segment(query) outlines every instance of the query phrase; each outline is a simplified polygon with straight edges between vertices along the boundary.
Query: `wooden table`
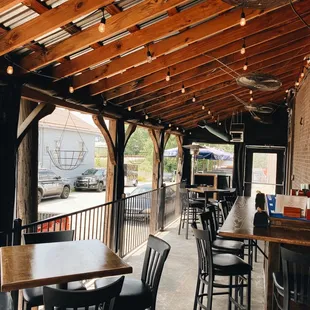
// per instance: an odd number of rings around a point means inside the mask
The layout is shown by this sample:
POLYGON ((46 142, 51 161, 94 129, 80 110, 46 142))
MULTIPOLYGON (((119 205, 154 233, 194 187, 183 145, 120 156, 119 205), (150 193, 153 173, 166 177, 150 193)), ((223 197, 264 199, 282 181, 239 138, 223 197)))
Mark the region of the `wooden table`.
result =
POLYGON ((232 209, 220 230, 219 235, 229 237, 242 238, 252 240, 262 240, 268 242, 268 263, 265 272, 267 281, 265 287, 266 296, 265 309, 271 309, 272 295, 272 273, 279 270, 280 263, 279 248, 280 243, 306 246, 310 246, 310 230, 304 229, 305 225, 302 225, 298 228, 292 228, 272 226, 267 228, 253 228, 253 221, 256 210, 255 207, 255 198, 249 197, 238 197, 232 209))
POLYGON ((99 240, 87 240, 83 241, 76 241, 53 243, 4 247, 0 248, 1 258, 1 291, 7 292, 26 288, 54 284, 59 284, 73 281, 132 273, 132 267, 128 265, 99 240))

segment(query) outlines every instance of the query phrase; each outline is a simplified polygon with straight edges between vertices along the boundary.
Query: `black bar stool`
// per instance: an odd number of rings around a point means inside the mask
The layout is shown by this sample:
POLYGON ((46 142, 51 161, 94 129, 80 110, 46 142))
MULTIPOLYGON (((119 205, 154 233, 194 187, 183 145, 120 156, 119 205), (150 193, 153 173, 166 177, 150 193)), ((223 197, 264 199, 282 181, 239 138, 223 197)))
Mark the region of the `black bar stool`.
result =
POLYGON ((310 307, 310 255, 308 247, 300 247, 285 245, 287 246, 281 245, 280 252, 281 250, 282 266, 282 272, 273 273, 273 309, 290 310, 291 308, 290 302, 292 301, 297 304, 302 305, 308 310, 310 307))
POLYGON ((228 295, 228 309, 231 310, 233 305, 238 309, 251 309, 251 266, 245 262, 238 256, 231 254, 216 254, 212 252, 212 245, 210 236, 211 232, 207 230, 198 230, 195 222, 192 226, 196 240, 198 255, 198 273, 195 296, 194 306, 194 310, 199 309, 212 310, 213 295, 228 295), (241 298, 241 303, 239 303, 239 297, 237 293, 238 290, 242 290, 247 287, 247 306, 243 305, 243 298, 241 298), (219 276, 229 277, 229 284, 217 283, 214 278, 219 276), (223 290, 214 292, 214 288, 223 289, 223 290), (233 298, 233 288, 235 291, 235 298, 233 298), (233 284, 233 278, 235 278, 235 284, 233 284), (205 302, 205 297, 208 300, 205 302))

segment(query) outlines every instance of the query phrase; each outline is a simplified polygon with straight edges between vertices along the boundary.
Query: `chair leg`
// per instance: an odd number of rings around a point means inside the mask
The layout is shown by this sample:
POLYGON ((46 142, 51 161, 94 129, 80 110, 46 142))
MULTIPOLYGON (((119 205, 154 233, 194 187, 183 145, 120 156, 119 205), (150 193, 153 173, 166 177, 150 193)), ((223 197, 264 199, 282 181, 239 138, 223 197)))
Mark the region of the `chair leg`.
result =
MULTIPOLYGON (((237 303, 239 303, 239 299, 238 297, 239 293, 239 289, 242 289, 237 287, 237 286, 239 283, 239 281, 238 276, 235 276, 235 287, 236 285, 235 290, 235 296, 234 298, 237 303)), ((234 309, 236 310, 239 308, 235 305, 234 309)))
POLYGON ((186 239, 188 239, 189 224, 189 208, 188 206, 187 211, 186 226, 186 239))
POLYGON ((197 299, 199 294, 200 286, 200 272, 198 272, 196 287, 195 296, 194 305, 193 310, 197 310, 197 299))
POLYGON ((232 309, 231 305, 232 306, 231 300, 232 294, 232 276, 230 276, 229 279, 229 287, 228 302, 228 310, 231 310, 232 309))
POLYGON ((255 261, 257 264, 258 258, 258 254, 256 243, 254 246, 254 251, 255 261))
POLYGON ((178 231, 178 235, 180 235, 181 228, 183 215, 184 211, 183 213, 183 207, 182 209, 180 219, 178 231))
POLYGON ((247 282, 248 280, 247 287, 247 310, 250 310, 251 308, 251 270, 248 275, 248 277, 247 282))
POLYGON ((207 306, 207 310, 212 310, 213 294, 213 287, 214 277, 212 280, 209 274, 208 289, 207 306))

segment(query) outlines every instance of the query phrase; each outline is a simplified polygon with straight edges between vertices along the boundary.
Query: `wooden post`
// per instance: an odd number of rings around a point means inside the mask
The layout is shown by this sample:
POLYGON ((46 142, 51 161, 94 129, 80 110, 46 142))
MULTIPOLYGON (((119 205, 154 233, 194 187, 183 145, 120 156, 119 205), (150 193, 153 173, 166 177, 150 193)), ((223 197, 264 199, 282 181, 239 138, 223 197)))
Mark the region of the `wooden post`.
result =
MULTIPOLYGON (((152 186, 153 190, 160 188, 163 184, 163 162, 164 140, 164 131, 156 131, 152 129, 149 129, 149 134, 153 142, 154 148, 153 163, 152 186)), ((159 197, 158 193, 154 190, 152 197, 152 202, 150 214, 150 231, 153 235, 157 231, 158 225, 158 207, 159 197)))
POLYGON ((1 85, 0 88, 0 170, 3 177, 0 180, 0 231, 4 231, 7 232, 12 230, 14 214, 15 200, 16 169, 17 136, 18 120, 20 101, 20 85, 11 83, 6 84, 8 85, 1 85))
MULTIPOLYGON (((176 179, 176 183, 181 183, 182 179, 183 161, 183 157, 184 155, 182 146, 183 144, 183 136, 176 136, 177 145, 178 149, 177 164, 176 179)), ((182 203, 181 205, 182 200, 180 196, 180 188, 181 187, 177 186, 176 191, 176 212, 177 214, 181 214, 182 208, 182 203)))
MULTIPOLYGON (((32 122, 32 124, 30 129, 21 142, 18 149, 17 172, 17 193, 16 197, 17 217, 21 219, 25 225, 26 224, 37 221, 38 215, 38 121, 32 122)), ((24 99, 22 99, 20 104, 19 127, 27 117, 36 108, 37 104, 24 99)))

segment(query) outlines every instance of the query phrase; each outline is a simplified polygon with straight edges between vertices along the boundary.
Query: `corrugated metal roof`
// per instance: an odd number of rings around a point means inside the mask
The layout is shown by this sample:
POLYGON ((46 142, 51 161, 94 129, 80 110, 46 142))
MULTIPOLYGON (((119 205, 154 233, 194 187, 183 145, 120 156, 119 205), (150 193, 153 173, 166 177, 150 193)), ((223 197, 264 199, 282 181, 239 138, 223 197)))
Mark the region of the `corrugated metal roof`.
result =
POLYGON ((158 22, 168 17, 169 15, 167 13, 163 13, 165 14, 160 15, 155 18, 152 18, 138 25, 140 28, 141 29, 145 28, 158 22))
POLYGON ((81 50, 69 56, 70 61, 71 60, 82 55, 87 53, 93 51, 94 49, 90 47, 89 46, 88 48, 81 50))
POLYGON ((123 0, 119 1, 116 1, 117 6, 123 10, 126 10, 144 1, 142 0, 123 0))

